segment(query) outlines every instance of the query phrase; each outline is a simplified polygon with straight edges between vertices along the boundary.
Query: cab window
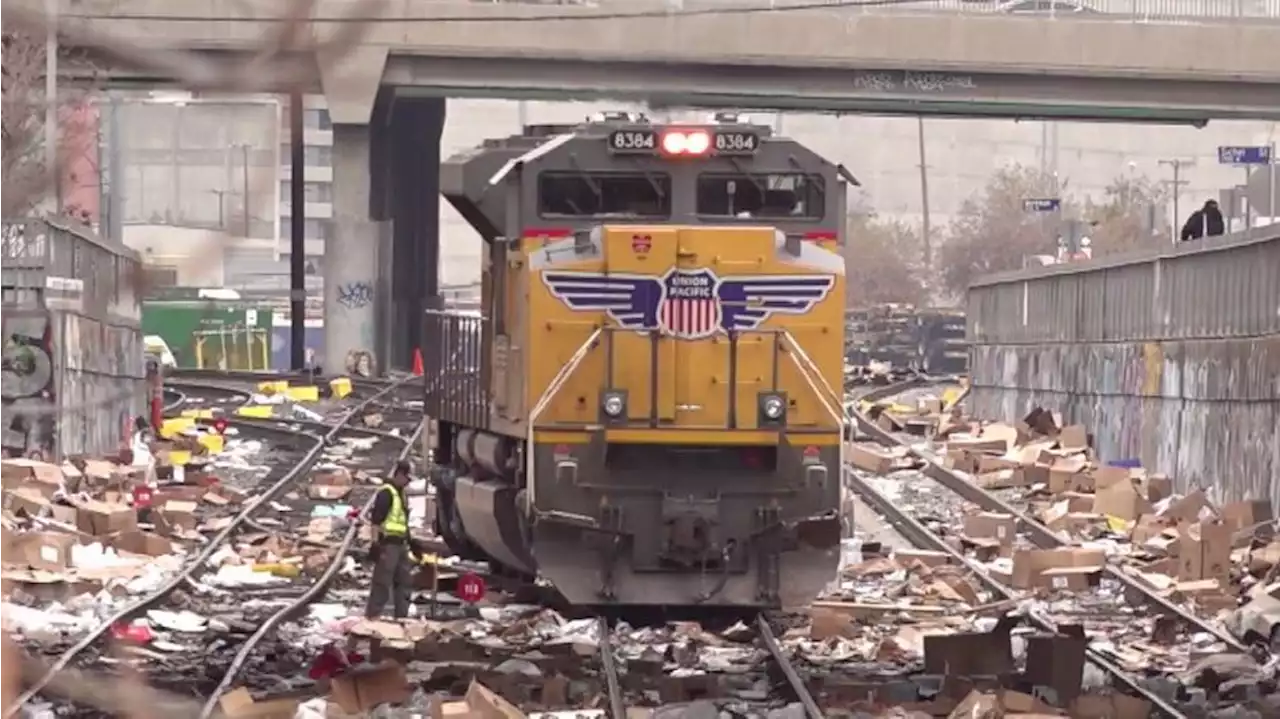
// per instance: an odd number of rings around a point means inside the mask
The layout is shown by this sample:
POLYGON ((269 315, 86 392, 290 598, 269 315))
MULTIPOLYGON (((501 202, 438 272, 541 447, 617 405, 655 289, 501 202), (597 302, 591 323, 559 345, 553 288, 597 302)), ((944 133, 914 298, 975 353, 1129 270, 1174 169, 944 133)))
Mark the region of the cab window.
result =
POLYGON ((801 173, 744 173, 740 174, 702 174, 697 181, 697 213, 704 216, 744 218, 768 218, 821 219, 824 214, 825 195, 821 176, 801 173))
POLYGON ((671 180, 669 175, 654 173, 645 174, 545 172, 538 176, 538 201, 540 214, 545 217, 621 216, 625 217, 668 218, 671 213, 671 180))

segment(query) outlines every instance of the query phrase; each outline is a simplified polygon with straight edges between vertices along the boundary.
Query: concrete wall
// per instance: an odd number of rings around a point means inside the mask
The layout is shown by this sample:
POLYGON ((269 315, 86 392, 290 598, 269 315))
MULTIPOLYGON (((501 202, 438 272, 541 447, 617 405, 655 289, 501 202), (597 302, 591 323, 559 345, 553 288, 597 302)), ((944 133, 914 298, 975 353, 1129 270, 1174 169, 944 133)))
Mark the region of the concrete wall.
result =
POLYGON ((979 416, 1006 419, 1020 416, 1035 405, 1061 411, 1069 421, 1084 423, 1095 435, 1094 444, 1103 460, 1140 458, 1144 466, 1170 474, 1182 490, 1196 486, 1214 489, 1220 498, 1267 498, 1280 502, 1280 226, 1243 235, 1198 242, 1117 260, 1098 260, 1076 266, 1038 269, 985 278, 970 289, 968 299, 968 336, 971 343, 972 407, 979 416))

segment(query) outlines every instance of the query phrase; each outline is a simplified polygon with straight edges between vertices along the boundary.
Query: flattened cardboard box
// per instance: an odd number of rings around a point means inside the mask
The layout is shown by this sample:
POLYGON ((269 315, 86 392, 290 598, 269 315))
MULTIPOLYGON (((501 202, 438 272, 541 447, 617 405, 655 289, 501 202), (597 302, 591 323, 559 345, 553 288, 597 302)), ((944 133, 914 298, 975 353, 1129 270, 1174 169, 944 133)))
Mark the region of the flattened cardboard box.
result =
POLYGON ((45 462, 23 458, 5 459, 0 463, 0 482, 6 490, 21 487, 29 487, 35 489, 47 498, 52 498, 57 491, 63 487, 65 478, 61 469, 56 465, 45 462))

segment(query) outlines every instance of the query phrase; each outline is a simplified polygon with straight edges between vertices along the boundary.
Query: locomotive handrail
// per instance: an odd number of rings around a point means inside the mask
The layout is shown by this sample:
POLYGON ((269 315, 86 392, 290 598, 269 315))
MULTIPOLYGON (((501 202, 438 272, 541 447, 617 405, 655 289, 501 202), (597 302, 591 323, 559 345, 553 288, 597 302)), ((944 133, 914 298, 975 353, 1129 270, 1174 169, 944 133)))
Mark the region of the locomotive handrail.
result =
POLYGON ((839 472, 843 475, 845 464, 845 429, 854 420, 845 405, 842 397, 836 394, 816 365, 790 333, 783 329, 782 336, 791 346, 790 356, 820 401, 836 422, 839 435, 837 456, 839 464, 839 472), (822 397, 821 390, 826 390, 828 398, 822 397))
POLYGON ((527 432, 526 457, 526 483, 529 493, 530 505, 536 502, 536 482, 532 481, 534 474, 534 434, 537 419, 591 350, 604 330, 603 326, 598 328, 585 340, 568 362, 560 370, 539 398, 529 416, 527 432))
POLYGON ((844 403, 842 397, 835 392, 814 362, 807 354, 789 331, 782 330, 781 334, 791 348, 791 355, 793 360, 815 392, 822 399, 822 391, 826 392, 827 398, 837 407, 841 407, 842 411, 836 414, 837 423, 843 431, 845 421, 851 421, 851 417, 843 409, 844 403))

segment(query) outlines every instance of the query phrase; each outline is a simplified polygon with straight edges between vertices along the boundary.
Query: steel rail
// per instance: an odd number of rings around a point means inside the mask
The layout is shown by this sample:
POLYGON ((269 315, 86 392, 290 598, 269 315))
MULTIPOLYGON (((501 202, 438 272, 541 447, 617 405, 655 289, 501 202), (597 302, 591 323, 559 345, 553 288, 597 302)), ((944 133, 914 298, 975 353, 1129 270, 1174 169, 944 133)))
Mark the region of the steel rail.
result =
MULTIPOLYGON (((993 594, 1004 599, 1015 599, 1017 594, 997 580, 982 567, 957 550, 923 524, 908 514, 869 484, 851 472, 846 472, 846 480, 867 506, 887 520, 913 546, 947 554, 954 561, 967 569, 993 594)), ((1086 646, 1086 658, 1092 663, 1152 704, 1167 719, 1188 719, 1186 715, 1153 691, 1142 686, 1137 680, 1095 649, 1086 646)), ((1058 627, 1050 620, 1038 612, 1027 612, 1028 621, 1042 630, 1058 634, 1058 627)))
POLYGON ((288 371, 284 372, 241 370, 223 370, 184 368, 171 368, 165 372, 164 378, 178 380, 188 379, 195 381, 202 379, 248 381, 256 382, 269 381, 302 381, 310 383, 326 383, 331 380, 341 378, 349 379, 354 385, 382 387, 391 384, 401 385, 421 381, 421 377, 412 376, 385 378, 354 376, 348 374, 328 375, 319 375, 304 371, 288 371))
MULTIPOLYGON (((273 633, 279 625, 302 612, 318 599, 322 598, 342 567, 345 559, 359 533, 360 521, 352 521, 324 572, 302 595, 264 621, 254 633, 241 646, 219 683, 202 708, 198 719, 206 719, 214 714, 223 695, 227 692, 254 651, 262 640, 273 633)), ((412 433, 404 437, 391 436, 406 443, 398 456, 397 461, 406 460, 412 453, 416 442, 428 424, 425 419, 420 422, 412 433)), ((376 491, 364 504, 361 510, 361 517, 370 510, 376 497, 376 491)))
MULTIPOLYGON (((978 486, 965 477, 939 463, 936 457, 913 448, 878 426, 867 417, 855 409, 852 413, 861 430, 879 444, 888 447, 904 447, 914 457, 924 463, 924 474, 985 511, 1010 515, 1033 543, 1041 548, 1070 547, 1069 543, 1040 522, 978 486)), ((1161 595, 1138 579, 1108 564, 1104 569, 1104 574, 1138 595, 1164 613, 1176 617, 1196 630, 1211 634, 1235 652, 1248 655, 1250 649, 1225 630, 1200 618, 1161 595)), ((878 389, 862 397, 867 401, 882 400, 912 388, 931 383, 930 379, 918 379, 878 389)))
POLYGON ((824 716, 806 685, 787 656, 768 622, 767 617, 763 613, 757 616, 757 627, 760 638, 766 649, 780 669, 793 692, 804 707, 806 718, 811 719, 824 719, 824 716))
MULTIPOLYGON (((897 505, 852 471, 844 470, 844 480, 866 505, 886 520, 908 541, 916 547, 944 553, 971 572, 992 593, 1004 599, 1016 599, 1018 594, 998 581, 980 565, 970 559, 897 505)), ((1151 690, 1141 685, 1136 679, 1094 648, 1086 646, 1085 653, 1088 660, 1151 704, 1161 715, 1170 719, 1189 719, 1178 708, 1151 690)), ((928 378, 918 378, 880 388, 861 398, 867 401, 883 400, 908 390, 932 383, 928 378)), ((905 446, 902 442, 878 427, 866 416, 856 410, 851 413, 862 429, 874 437, 887 439, 888 446, 905 446)), ((1057 625, 1042 613, 1027 610, 1027 619, 1043 631, 1058 633, 1057 625)), ((915 455, 928 463, 933 463, 930 458, 915 455)))
MULTIPOLYGON (((296 417, 284 417, 256 418, 239 416, 239 420, 246 423, 268 423, 279 422, 316 429, 327 429, 332 426, 326 422, 296 417)), ((201 390, 231 393, 242 395, 246 393, 234 387, 202 382, 175 381, 171 385, 176 388, 201 390)), ((385 430, 353 425, 344 427, 342 431, 346 434, 362 434, 389 439, 402 440, 401 436, 385 430)), ((246 404, 252 398, 246 397, 246 404)))
POLYGON ((626 719, 627 715, 616 659, 613 653, 611 638, 611 632, 607 618, 601 614, 598 618, 598 628, 600 635, 599 648, 602 665, 606 681, 606 686, 609 697, 609 713, 613 719, 626 719))
MULTIPOLYGON (((342 416, 329 432, 322 436, 307 432, 287 432, 294 436, 305 436, 314 439, 312 447, 294 467, 241 510, 227 527, 220 531, 181 571, 153 593, 134 602, 115 613, 78 642, 69 648, 51 665, 44 675, 21 693, 5 711, 5 717, 11 717, 42 690, 82 652, 95 644, 117 623, 128 620, 163 600, 173 591, 191 581, 206 568, 207 562, 256 512, 295 483, 320 457, 325 447, 337 437, 344 425, 356 416, 366 406, 381 396, 399 387, 401 383, 392 383, 354 407, 342 416)), ((229 418, 229 422, 241 422, 242 418, 229 418)), ((255 423, 250 423, 258 429, 269 430, 255 423)), ((283 434, 287 430, 276 429, 283 434)))

